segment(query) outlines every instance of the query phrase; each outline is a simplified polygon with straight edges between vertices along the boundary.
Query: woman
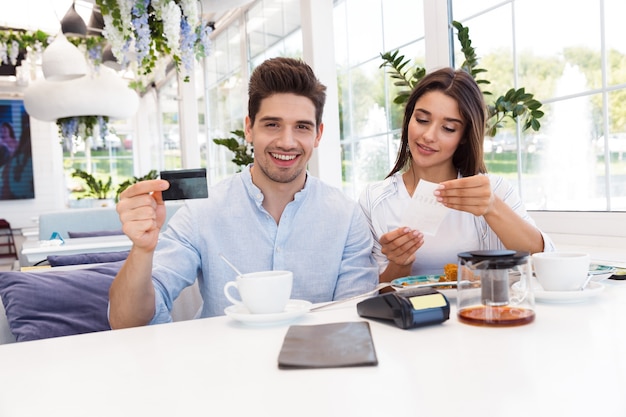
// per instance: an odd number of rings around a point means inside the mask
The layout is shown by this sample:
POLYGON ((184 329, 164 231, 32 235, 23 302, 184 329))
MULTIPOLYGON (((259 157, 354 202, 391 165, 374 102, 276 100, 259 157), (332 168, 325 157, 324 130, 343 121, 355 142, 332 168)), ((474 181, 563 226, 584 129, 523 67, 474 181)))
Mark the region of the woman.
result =
POLYGON ((10 160, 16 150, 18 146, 18 142, 15 135, 14 130, 12 126, 9 122, 2 122, 0 125, 0 165, 2 165, 10 160))
POLYGON ((22 126, 22 133, 16 148, 14 149, 11 157, 4 166, 0 167, 0 199, 6 200, 11 199, 29 199, 34 198, 34 189, 32 159, 32 153, 30 133, 30 128, 27 117, 22 126))
POLYGON ((500 177, 488 173, 483 158, 483 144, 485 132, 485 105, 481 91, 472 77, 464 71, 445 68, 426 75, 418 84, 410 96, 405 110, 400 147, 395 165, 384 181, 369 185, 361 195, 360 203, 368 219, 375 238, 374 255, 379 264, 380 282, 386 282, 408 275, 441 274, 445 264, 457 262, 457 253, 470 250, 507 249, 534 253, 553 249, 553 244, 533 223, 514 188, 500 177), (402 224, 404 212, 420 180, 439 184, 434 193, 436 200, 450 209, 435 236, 427 236, 402 224))

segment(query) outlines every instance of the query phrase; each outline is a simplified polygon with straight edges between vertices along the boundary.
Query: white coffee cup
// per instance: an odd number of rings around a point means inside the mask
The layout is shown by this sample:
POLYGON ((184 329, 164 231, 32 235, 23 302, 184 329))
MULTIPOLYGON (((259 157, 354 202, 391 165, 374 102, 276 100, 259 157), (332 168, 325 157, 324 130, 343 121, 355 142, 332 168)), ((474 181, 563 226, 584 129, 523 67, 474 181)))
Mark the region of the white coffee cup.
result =
POLYGON ((227 282, 224 288, 224 293, 227 299, 234 304, 244 306, 250 313, 257 314, 263 314, 280 313, 284 310, 291 295, 293 280, 293 275, 291 271, 262 271, 239 275, 235 281, 227 282), (241 300, 234 298, 230 293, 230 287, 234 287, 238 290, 241 300))
POLYGON ((547 291, 569 291, 580 290, 588 276, 590 264, 590 257, 587 253, 571 252, 541 252, 532 255, 532 262, 535 275, 542 288, 547 291))

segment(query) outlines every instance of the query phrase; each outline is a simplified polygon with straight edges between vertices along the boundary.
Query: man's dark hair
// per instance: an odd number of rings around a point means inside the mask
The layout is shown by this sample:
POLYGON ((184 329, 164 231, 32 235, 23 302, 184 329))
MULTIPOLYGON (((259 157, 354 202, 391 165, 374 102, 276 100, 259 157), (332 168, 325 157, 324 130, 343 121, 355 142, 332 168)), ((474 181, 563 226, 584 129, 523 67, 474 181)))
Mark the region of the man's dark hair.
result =
POLYGON ((253 70, 249 83, 249 92, 248 115, 253 126, 256 115, 259 111, 262 100, 275 94, 284 93, 290 93, 308 98, 314 104, 316 111, 316 129, 321 125, 326 95, 326 87, 318 80, 310 66, 301 60, 290 58, 278 57, 267 60, 253 70))

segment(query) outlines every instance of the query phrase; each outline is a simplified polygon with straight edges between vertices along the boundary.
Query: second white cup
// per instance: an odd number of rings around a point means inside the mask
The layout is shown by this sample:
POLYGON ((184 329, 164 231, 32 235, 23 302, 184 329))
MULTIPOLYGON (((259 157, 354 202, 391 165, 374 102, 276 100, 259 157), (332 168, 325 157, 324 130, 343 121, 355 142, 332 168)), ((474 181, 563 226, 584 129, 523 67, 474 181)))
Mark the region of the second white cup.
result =
POLYGON ((235 281, 227 282, 224 288, 224 293, 227 299, 234 304, 239 305, 243 305, 251 314, 263 314, 280 313, 284 310, 290 298, 293 284, 293 275, 291 271, 263 271, 259 272, 247 273, 237 277, 235 281), (238 290, 241 300, 236 299, 231 295, 230 288, 234 287, 238 290))
POLYGON ((586 279, 589 273, 590 257, 587 253, 569 252, 544 252, 532 254, 532 261, 534 272, 539 283, 545 291, 569 291, 580 290, 586 279))

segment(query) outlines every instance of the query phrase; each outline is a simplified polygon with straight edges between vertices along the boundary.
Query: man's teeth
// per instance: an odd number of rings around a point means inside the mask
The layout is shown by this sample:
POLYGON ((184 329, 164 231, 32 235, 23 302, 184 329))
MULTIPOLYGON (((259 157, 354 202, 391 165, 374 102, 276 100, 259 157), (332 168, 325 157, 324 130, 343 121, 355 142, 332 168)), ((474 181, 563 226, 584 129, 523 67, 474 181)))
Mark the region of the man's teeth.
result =
POLYGON ((296 155, 290 155, 276 154, 272 154, 272 155, 274 158, 286 161, 292 160, 296 158, 296 155))

